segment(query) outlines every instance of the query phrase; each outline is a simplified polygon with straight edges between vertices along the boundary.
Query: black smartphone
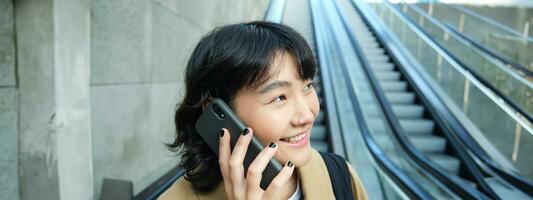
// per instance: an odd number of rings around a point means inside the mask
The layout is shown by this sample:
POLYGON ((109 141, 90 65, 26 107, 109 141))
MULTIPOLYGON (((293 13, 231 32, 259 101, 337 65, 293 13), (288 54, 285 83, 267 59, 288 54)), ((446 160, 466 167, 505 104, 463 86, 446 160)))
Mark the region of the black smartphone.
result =
MULTIPOLYGON (((242 121, 238 117, 222 99, 214 98, 208 105, 199 118, 195 125, 196 130, 213 151, 218 155, 219 151, 219 130, 225 128, 230 131, 231 137, 231 150, 233 150, 238 139, 242 132, 246 127, 242 121)), ((276 175, 281 171, 282 167, 280 163, 274 157, 269 162, 262 174, 262 178, 260 186, 264 191, 266 189, 276 175)), ((257 138, 253 137, 248 147, 244 162, 245 175, 248 168, 253 161, 264 147, 257 138)))

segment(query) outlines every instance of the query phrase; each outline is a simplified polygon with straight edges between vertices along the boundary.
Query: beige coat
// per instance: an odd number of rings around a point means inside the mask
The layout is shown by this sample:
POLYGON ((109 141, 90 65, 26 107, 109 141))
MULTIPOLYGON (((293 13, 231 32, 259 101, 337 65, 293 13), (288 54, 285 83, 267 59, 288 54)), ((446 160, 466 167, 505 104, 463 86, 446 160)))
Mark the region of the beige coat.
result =
MULTIPOLYGON (((304 166, 297 168, 299 171, 299 176, 303 193, 304 199, 318 199, 322 200, 331 199, 335 199, 333 190, 331 184, 324 184, 326 183, 330 183, 330 178, 325 164, 321 156, 317 151, 313 150, 310 162, 304 166)), ((194 191, 188 181, 181 177, 168 189, 158 198, 164 200, 189 199, 199 200, 218 199, 227 199, 224 189, 223 182, 213 191, 208 193, 199 193, 194 191)), ((357 174, 351 165, 348 164, 352 179, 352 187, 355 194, 355 198, 359 200, 364 200, 368 199, 366 192, 357 174)))

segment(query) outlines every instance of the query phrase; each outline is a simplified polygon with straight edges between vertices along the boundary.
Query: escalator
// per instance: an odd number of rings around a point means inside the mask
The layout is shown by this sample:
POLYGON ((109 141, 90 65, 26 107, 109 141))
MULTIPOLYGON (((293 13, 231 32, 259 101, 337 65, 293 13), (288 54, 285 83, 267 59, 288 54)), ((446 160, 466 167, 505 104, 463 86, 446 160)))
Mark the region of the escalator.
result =
MULTIPOLYGON (((423 96, 414 88, 414 84, 408 81, 397 64, 378 40, 355 10, 345 9, 351 7, 349 1, 344 1, 342 6, 335 5, 338 12, 340 7, 352 12, 347 14, 348 18, 341 14, 339 18, 345 27, 334 27, 338 31, 346 31, 362 65, 363 70, 371 86, 360 92, 373 93, 377 96, 377 101, 370 99, 363 99, 361 104, 362 108, 376 108, 376 103, 383 111, 385 119, 379 117, 379 109, 367 109, 369 125, 384 150, 394 150, 395 145, 399 144, 409 157, 421 168, 429 173, 461 198, 488 198, 487 194, 493 192, 489 190, 484 193, 478 191, 472 183, 486 184, 480 178, 479 172, 465 154, 459 150, 457 142, 453 143, 453 139, 435 122, 431 112, 427 109, 427 105, 423 104, 423 96), (391 138, 396 138, 397 143, 390 143, 391 138), (446 141, 451 138, 451 142, 446 141), (350 30, 358 30, 353 32, 350 30)), ((417 171, 407 171, 413 175, 417 171)), ((399 157, 390 156, 395 160, 399 157)), ((327 14, 334 15, 333 11, 327 14)), ((359 82, 355 84, 364 84, 359 82)))
MULTIPOLYGON (((352 95, 350 99, 342 95, 349 93, 341 88, 351 88, 348 80, 337 77, 344 72, 330 68, 334 66, 342 65, 341 52, 334 53, 335 49, 328 47, 327 40, 331 40, 332 35, 324 36, 328 33, 322 33, 323 39, 318 36, 325 28, 318 27, 325 16, 320 14, 320 6, 317 1, 297 0, 299 1, 287 1, 282 22, 294 28, 305 37, 315 54, 320 67, 316 80, 321 85, 317 90, 321 105, 323 116, 317 117, 311 140, 312 147, 320 151, 329 150, 347 158, 358 170, 372 199, 384 199, 398 197, 416 199, 430 199, 434 196, 446 198, 454 198, 454 194, 448 195, 446 189, 441 189, 424 173, 408 175, 401 170, 410 169, 414 174, 417 169, 405 160, 401 168, 392 163, 369 134, 369 130, 360 110, 356 109, 349 111, 350 107, 345 104, 357 105, 357 98, 352 95), (373 157, 374 164, 369 165, 362 160, 369 154, 362 154, 364 146, 359 143, 355 145, 353 134, 357 133, 358 128, 361 133, 369 152, 373 157), (416 182, 425 183, 425 190, 416 182), (351 113, 356 113, 357 117, 352 118, 351 113), (359 124, 357 129, 352 126, 359 124), (315 8, 307 10, 310 6, 315 8), (378 173, 371 173, 378 170, 378 173), (316 4, 311 6, 308 4, 316 4)), ((396 156, 395 160, 402 159, 396 156)))
MULTIPOLYGON (((470 68, 474 66, 467 66, 460 61, 451 61, 456 62, 454 67, 458 70, 464 70, 469 72, 472 76, 469 77, 471 83, 477 82, 473 88, 479 92, 483 92, 485 97, 480 99, 478 96, 475 103, 486 107, 477 106, 478 109, 488 110, 489 116, 498 118, 502 120, 482 122, 486 117, 477 117, 484 112, 473 114, 469 114, 468 118, 473 118, 472 122, 468 119, 463 118, 460 123, 457 117, 445 117, 447 122, 456 136, 457 136, 474 158, 477 164, 485 174, 491 174, 485 177, 486 182, 498 193, 500 197, 513 197, 523 199, 530 199, 533 195, 533 184, 512 166, 510 166, 501 158, 493 159, 494 151, 489 155, 485 149, 493 144, 484 143, 482 147, 478 141, 479 138, 474 139, 475 135, 470 133, 467 129, 468 123, 473 123, 485 130, 483 131, 490 136, 492 132, 499 131, 508 134, 514 129, 499 129, 498 126, 503 127, 508 123, 516 125, 515 133, 515 137, 520 134, 519 130, 524 129, 526 134, 522 137, 525 141, 529 141, 531 130, 531 117, 529 113, 518 106, 500 90, 505 84, 492 85, 496 79, 488 80, 470 68), (501 112, 501 110, 507 110, 507 112, 501 112), (500 99, 494 97, 496 94, 500 99), (493 99, 490 101, 485 101, 489 99, 493 99)), ((402 9, 386 2, 384 5, 401 18, 403 17, 412 30, 418 31, 420 36, 426 38, 427 43, 434 43, 435 49, 439 49, 447 59, 458 60, 459 58, 451 54, 451 52, 443 48, 447 45, 438 44, 439 38, 429 38, 441 29, 446 30, 442 25, 425 15, 415 8, 404 5, 402 9), (408 11, 415 10, 419 15, 415 15, 418 20, 418 24, 407 16, 403 16, 399 13, 409 14, 412 18, 413 12, 408 11), (428 27, 434 27, 427 30, 421 30, 428 27), (426 21, 426 23, 420 23, 420 21, 426 21)), ((517 144, 500 144, 498 148, 508 148, 512 146, 515 148, 517 144)), ((463 46, 462 52, 471 52, 472 46, 463 46)), ((501 76, 507 76, 505 73, 500 75, 499 81, 508 80, 515 80, 511 77, 502 80, 501 76)), ((455 36, 453 32, 447 38, 448 43, 455 36)), ((447 109, 441 109, 440 113, 452 113, 447 109)), ((397 34, 408 35, 403 33, 408 32, 404 29, 400 32, 396 31, 397 34)), ((471 54, 471 60, 475 60, 478 54, 471 54)), ((395 25, 396 30, 402 29, 399 25, 395 25)), ((493 65, 486 65, 497 71, 493 65)), ((526 168, 522 167, 521 170, 530 171, 526 168)), ((469 108, 466 103, 463 108, 469 108)), ((480 65, 486 61, 477 59, 484 62, 478 63, 480 65)), ((467 113, 467 109, 463 109, 463 112, 467 113)), ((465 90, 465 94, 468 95, 468 90, 465 90)), ((492 142, 501 140, 502 139, 494 140, 493 138, 492 142)), ((442 85, 440 81, 436 85, 442 85)), ((467 100, 469 96, 463 96, 467 100)), ((383 12, 383 9, 377 12, 383 12)))
MULTIPOLYGON (((459 175, 461 162, 459 158, 451 151, 446 139, 442 132, 441 128, 436 125, 434 118, 426 108, 421 99, 421 95, 416 92, 400 70, 398 65, 395 64, 391 57, 385 50, 371 30, 361 18, 351 18, 351 23, 353 30, 357 30, 355 34, 357 41, 360 45, 372 71, 375 75, 384 93, 386 98, 391 105, 392 109, 407 137, 415 147, 432 161, 436 163, 448 173, 459 175)), ((372 126, 375 132, 379 133, 377 139, 380 144, 387 149, 391 147, 386 142, 389 138, 380 119, 376 119, 378 110, 372 110, 375 112, 370 113, 372 126)))
MULTIPOLYGON (((470 195, 481 195, 476 198, 492 198, 497 199, 511 196, 522 199, 530 198, 525 192, 515 187, 509 187, 499 176, 480 166, 470 156, 464 145, 458 139, 454 129, 449 129, 450 123, 441 116, 443 109, 434 108, 436 104, 432 102, 436 95, 423 86, 417 85, 416 77, 409 73, 405 66, 391 52, 391 45, 383 45, 387 40, 380 38, 384 34, 376 34, 376 27, 370 27, 368 16, 360 17, 363 9, 356 7, 358 12, 348 9, 344 9, 349 19, 345 20, 345 26, 353 31, 352 42, 356 46, 360 45, 360 55, 366 63, 369 77, 373 76, 380 88, 374 88, 374 92, 382 89, 384 99, 379 100, 383 107, 390 107, 384 109, 392 119, 387 120, 394 126, 397 121, 396 134, 404 134, 417 150, 432 162, 437 165, 437 169, 425 168, 438 174, 441 169, 449 175, 453 174, 449 181, 453 183, 449 185, 456 192, 465 192, 453 185, 458 183, 462 187, 474 187, 484 194, 479 194, 467 192, 461 195, 466 198, 475 197, 470 195)), ((390 148, 389 135, 382 133, 386 131, 384 125, 380 119, 374 119, 374 131, 380 134, 377 138, 384 148, 390 148)), ((348 3, 344 2, 343 8, 348 8, 348 3)), ((375 116, 374 112, 369 116, 375 116)))

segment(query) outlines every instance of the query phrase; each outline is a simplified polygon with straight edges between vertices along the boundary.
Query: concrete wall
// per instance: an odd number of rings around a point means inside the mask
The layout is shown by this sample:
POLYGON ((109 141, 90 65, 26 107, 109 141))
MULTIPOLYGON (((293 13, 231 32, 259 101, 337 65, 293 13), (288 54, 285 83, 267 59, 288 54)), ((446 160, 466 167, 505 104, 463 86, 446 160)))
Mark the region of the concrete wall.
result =
POLYGON ((134 183, 134 193, 138 193, 168 170, 176 165, 177 159, 162 144, 171 142, 174 133, 173 114, 176 104, 182 95, 185 64, 194 46, 200 37, 215 27, 223 24, 261 19, 268 5, 268 0, 255 1, 237 0, 208 1, 168 0, 0 0, 0 139, 0 172, 0 199, 99 199, 103 178, 130 180, 134 183))
POLYGON ((178 0, 117 0, 113 1, 103 0, 92 0, 91 81, 91 99, 94 175, 94 193, 99 194, 103 178, 113 178, 133 181, 136 194, 176 164, 177 160, 162 144, 171 142, 174 134, 173 115, 176 104, 182 95, 185 64, 194 46, 201 36, 217 26, 229 23, 261 19, 268 5, 268 1, 227 0, 219 1, 202 0, 198 1, 178 0))
POLYGON ((13 6, 11 1, 2 0, 0 3, 0 139, 0 170, 0 199, 18 199, 18 192, 19 188, 18 179, 18 135, 17 116, 18 100, 18 96, 16 88, 15 63, 15 58, 13 6))
POLYGON ((19 192, 21 199, 89 199, 93 198, 92 185, 93 180, 92 169, 92 160, 90 116, 90 66, 89 43, 90 13, 89 0, 28 0, 15 2, 16 37, 17 51, 18 108, 18 136, 19 152, 18 156, 19 192))

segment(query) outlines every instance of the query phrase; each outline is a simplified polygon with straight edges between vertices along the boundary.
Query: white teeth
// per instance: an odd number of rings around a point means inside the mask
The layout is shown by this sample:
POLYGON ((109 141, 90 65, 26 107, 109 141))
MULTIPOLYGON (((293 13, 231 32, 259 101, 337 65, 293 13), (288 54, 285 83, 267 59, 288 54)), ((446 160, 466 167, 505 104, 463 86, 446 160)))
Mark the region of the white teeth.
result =
POLYGON ((305 137, 305 133, 303 134, 299 134, 299 135, 288 138, 281 139, 284 141, 290 143, 296 143, 300 141, 305 137))

